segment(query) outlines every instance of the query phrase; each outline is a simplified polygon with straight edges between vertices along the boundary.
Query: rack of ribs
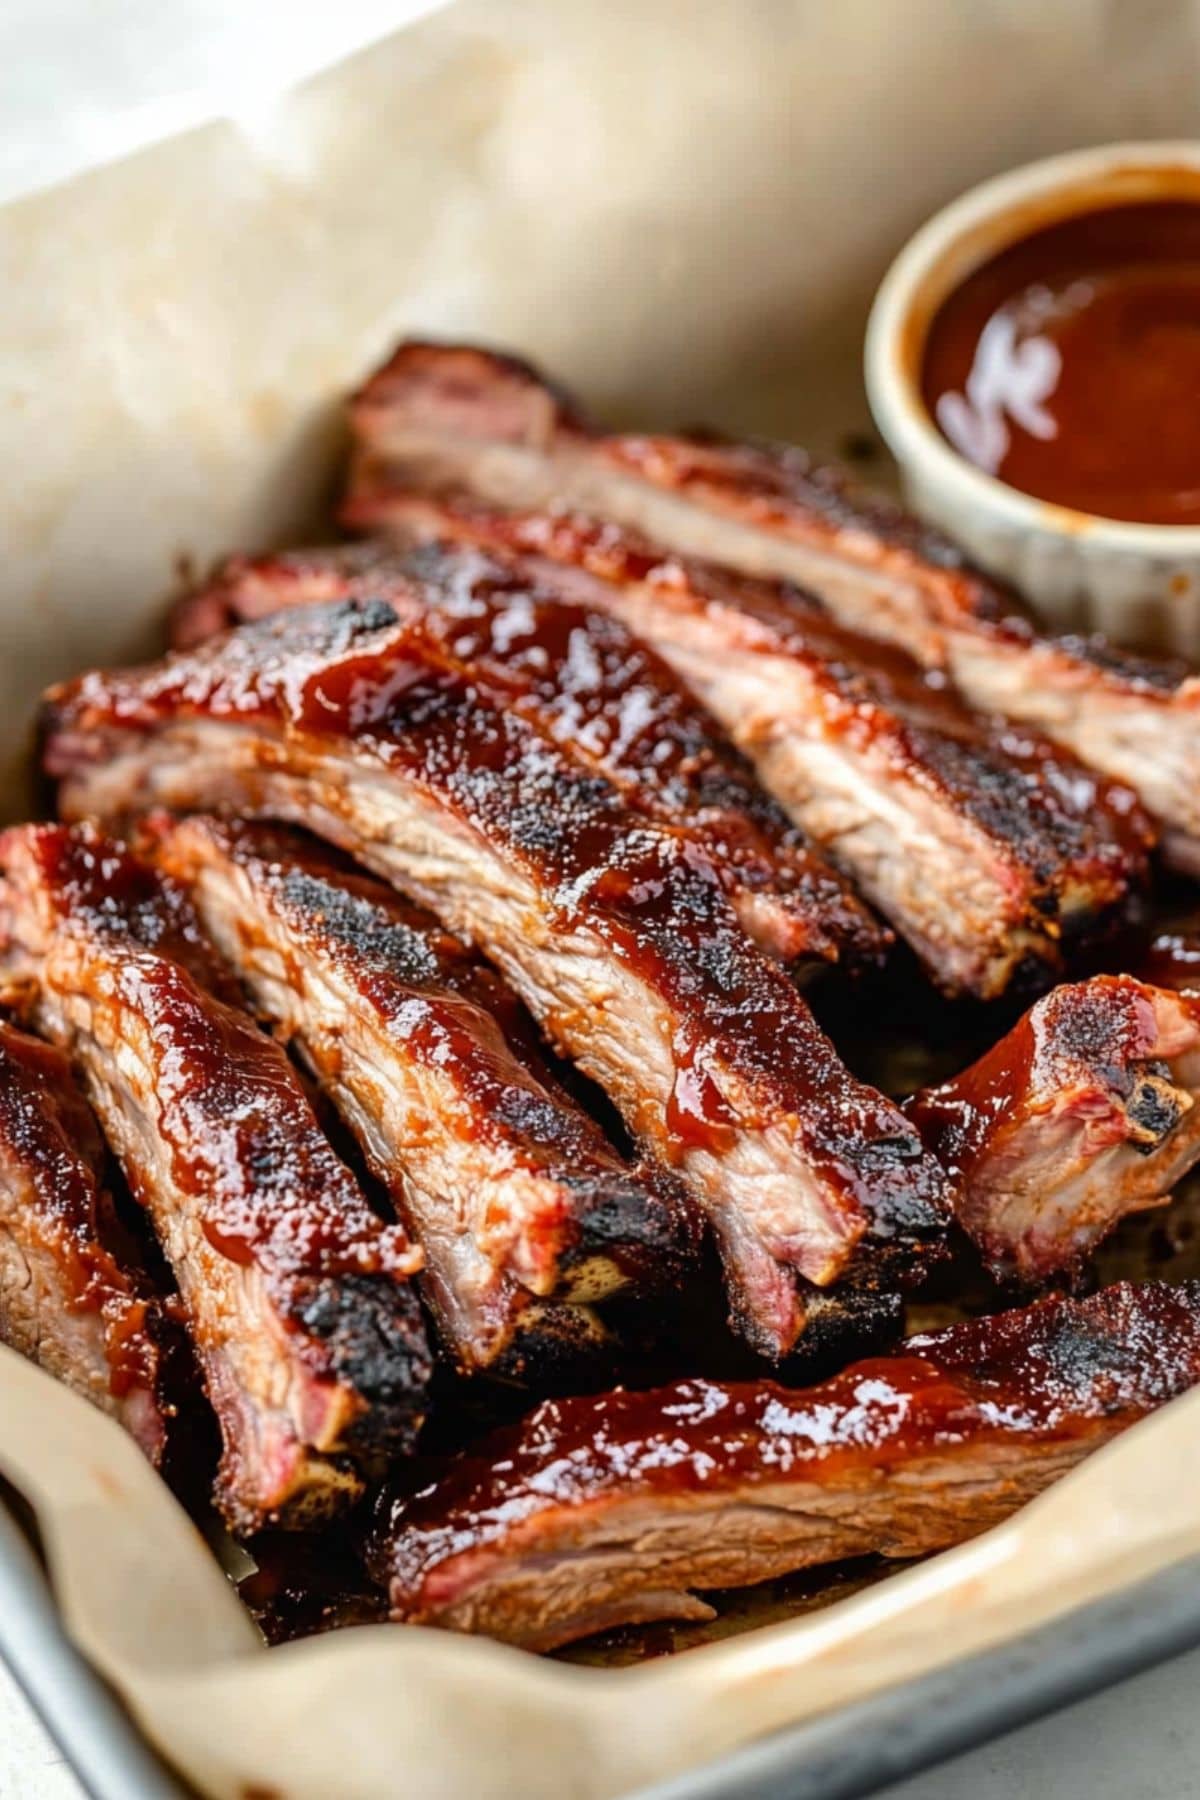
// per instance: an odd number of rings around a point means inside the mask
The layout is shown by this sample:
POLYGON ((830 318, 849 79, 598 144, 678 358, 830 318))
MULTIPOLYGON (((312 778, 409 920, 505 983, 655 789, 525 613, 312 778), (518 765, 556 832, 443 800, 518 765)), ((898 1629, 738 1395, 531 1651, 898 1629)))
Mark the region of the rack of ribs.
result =
POLYGON ((183 893, 92 827, 26 826, 0 836, 0 986, 40 1033, 70 1058, 136 1199, 144 1206, 173 1274, 224 1442, 218 1498, 229 1521, 244 1532, 273 1521, 296 1525, 334 1509, 362 1489, 355 1467, 412 1444, 431 1366, 412 1276, 421 1259, 398 1226, 380 1221, 321 1133, 298 1078, 281 1049, 229 1001, 232 984, 202 935, 183 893))
POLYGON ((972 713, 949 686, 896 649, 847 630, 797 592, 664 553, 624 531, 574 513, 502 513, 472 500, 393 492, 378 507, 374 521, 400 537, 441 546, 435 554, 451 563, 453 542, 465 557, 482 548, 509 561, 515 575, 614 614, 657 649, 752 761, 761 780, 798 824, 838 862, 914 948, 939 986, 990 998, 1014 983, 1043 981, 1061 964, 1063 947, 1113 915, 1143 878, 1151 830, 1132 793, 1094 776, 1048 742, 972 713))
POLYGON ((783 579, 815 594, 844 626, 897 644, 924 667, 950 676, 972 706, 1042 733, 1103 774, 1134 789, 1164 827, 1166 850, 1182 868, 1200 871, 1200 680, 1185 665, 1126 656, 1097 639, 1043 636, 1028 622, 1015 595, 970 567, 957 546, 882 497, 867 495, 793 446, 731 442, 714 434, 609 436, 592 428, 575 402, 518 360, 475 348, 408 342, 371 378, 351 404, 357 451, 348 517, 360 525, 369 522, 388 486, 468 490, 484 501, 515 508, 572 507, 645 533, 669 551, 711 559, 755 576, 783 579))
POLYGON ((645 1152, 676 1168, 717 1237, 736 1323, 755 1348, 776 1359, 789 1352, 806 1323, 806 1295, 867 1266, 912 1271, 941 1246, 948 1205, 945 1177, 899 1109, 848 1074, 789 979, 744 934, 710 862, 690 835, 630 810, 617 790, 540 729, 473 665, 467 671, 416 621, 376 600, 290 610, 139 670, 87 675, 51 695, 45 717, 47 759, 65 815, 121 818, 158 806, 265 816, 308 826, 392 883, 494 962, 558 1049, 607 1092, 645 1152))
POLYGON ((162 1458, 166 1428, 160 1384, 159 1303, 104 1184, 104 1146, 95 1121, 75 1081, 68 1059, 57 1049, 0 1020, 0 1339, 123 1423, 154 1463, 162 1458))
POLYGON ((229 561, 207 585, 184 598, 173 614, 172 642, 185 650, 220 630, 297 605, 378 597, 424 621, 461 660, 481 666, 544 728, 618 787, 629 804, 653 818, 692 828, 720 874, 744 928, 766 952, 800 970, 838 961, 854 969, 879 963, 891 937, 861 904, 844 878, 812 848, 755 779, 749 765, 663 661, 611 614, 578 607, 481 554, 470 560, 429 551, 414 561, 371 544, 229 561))
POLYGON ((595 1306, 617 1294, 640 1297, 678 1287, 689 1258, 689 1214, 659 1169, 625 1167, 593 1121, 561 1091, 537 1056, 531 1025, 507 1042, 496 1020, 519 1010, 495 976, 428 915, 318 842, 286 828, 199 817, 151 821, 139 846, 188 890, 206 931, 247 988, 255 1010, 296 1048, 348 1125, 425 1257, 419 1281, 445 1348, 460 1369, 535 1381, 605 1344, 595 1306))
POLYGON ((946 1548, 1003 1520, 1104 1443, 1200 1379, 1200 1283, 1111 1287, 1084 1301, 1056 1299, 910 1339, 892 1355, 865 1360, 811 1389, 687 1380, 665 1389, 546 1401, 526 1418, 452 1462, 440 1479, 411 1498, 380 1502, 370 1556, 397 1620, 486 1634, 537 1651, 617 1625, 714 1616, 701 1595, 868 1553, 903 1559, 946 1548))

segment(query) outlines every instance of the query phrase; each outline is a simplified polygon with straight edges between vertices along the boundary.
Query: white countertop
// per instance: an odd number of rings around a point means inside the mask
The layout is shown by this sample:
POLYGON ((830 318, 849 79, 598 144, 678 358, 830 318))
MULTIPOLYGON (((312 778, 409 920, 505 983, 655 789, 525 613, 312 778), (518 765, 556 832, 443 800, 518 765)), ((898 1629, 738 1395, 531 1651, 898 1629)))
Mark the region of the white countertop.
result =
POLYGON ((83 1800, 82 1792, 59 1752, 39 1725, 4 1666, 0 1662, 0 1800, 83 1800))
MULTIPOLYGON (((889 1791, 889 1800, 1010 1800, 1190 1800, 1200 1795, 1200 1650, 889 1791)), ((83 1800, 82 1792, 0 1664, 0 1800, 83 1800)), ((411 1800, 422 1800, 418 1790, 411 1790, 411 1800)))

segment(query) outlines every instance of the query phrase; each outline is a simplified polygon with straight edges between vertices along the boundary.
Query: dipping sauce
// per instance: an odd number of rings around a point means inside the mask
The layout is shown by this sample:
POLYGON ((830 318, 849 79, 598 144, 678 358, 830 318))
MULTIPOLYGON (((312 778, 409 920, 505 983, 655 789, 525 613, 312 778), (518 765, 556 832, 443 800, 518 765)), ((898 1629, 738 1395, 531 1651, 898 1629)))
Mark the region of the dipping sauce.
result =
POLYGON ((923 351, 921 385, 924 402, 947 440, 970 462, 1030 495, 1112 520, 1166 524, 1200 524, 1200 203, 1174 201, 1131 204, 1082 215, 1045 228, 999 254, 967 278, 936 314, 923 351))

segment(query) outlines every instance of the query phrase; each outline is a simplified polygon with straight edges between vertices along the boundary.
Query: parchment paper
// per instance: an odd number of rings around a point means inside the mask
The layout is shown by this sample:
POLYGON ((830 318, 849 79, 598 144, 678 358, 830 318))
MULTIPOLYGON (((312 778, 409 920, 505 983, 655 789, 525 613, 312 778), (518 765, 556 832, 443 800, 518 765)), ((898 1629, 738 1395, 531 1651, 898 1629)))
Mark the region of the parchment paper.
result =
POLYGON ((251 135, 248 127, 213 126, 0 211, 0 807, 15 808, 23 737, 40 686, 91 661, 138 653, 154 641, 163 597, 181 555, 204 561, 231 545, 266 545, 315 524, 336 457, 338 400, 403 329, 476 335, 539 355, 606 413, 632 420, 710 419, 730 426, 794 432, 821 451, 868 427, 858 366, 867 302, 891 254, 929 211, 979 177, 1037 154, 1112 137, 1188 135, 1200 119, 1194 0, 904 0, 466 0, 311 82, 251 135))
POLYGON ((821 1613, 621 1672, 564 1666, 480 1640, 409 1627, 365 1626, 269 1651, 261 1649, 239 1604, 193 1527, 120 1428, 7 1350, 0 1352, 0 1469, 34 1504, 68 1629, 132 1707, 147 1733, 203 1792, 236 1800, 260 1791, 302 1800, 384 1800, 406 1791, 428 1800, 607 1799, 710 1758, 752 1737, 988 1647, 1200 1550, 1200 1394, 1187 1396, 1123 1437, 1000 1529, 821 1613))
MULTIPOLYGON (((38 691, 51 678, 151 649, 178 563, 316 532, 338 463, 340 398, 402 330, 472 335, 525 350, 574 383, 602 414, 631 423, 697 419, 794 435, 826 452, 869 430, 857 367, 867 303, 890 255, 930 209, 992 170, 1075 144, 1200 130, 1199 9, 1183 0, 976 0, 748 0, 482 1, 456 5, 308 84, 258 128, 218 124, 0 211, 0 813, 24 808, 25 740, 38 691)), ((194 1531, 120 1431, 7 1353, 0 1356, 0 1466, 36 1507, 68 1626, 179 1767, 206 1793, 329 1796, 614 1796, 766 1730, 967 1653, 1200 1549, 1200 1396, 1175 1403, 1000 1531, 820 1614, 644 1667, 615 1672, 546 1664, 483 1642, 378 1627, 266 1653, 194 1531)))

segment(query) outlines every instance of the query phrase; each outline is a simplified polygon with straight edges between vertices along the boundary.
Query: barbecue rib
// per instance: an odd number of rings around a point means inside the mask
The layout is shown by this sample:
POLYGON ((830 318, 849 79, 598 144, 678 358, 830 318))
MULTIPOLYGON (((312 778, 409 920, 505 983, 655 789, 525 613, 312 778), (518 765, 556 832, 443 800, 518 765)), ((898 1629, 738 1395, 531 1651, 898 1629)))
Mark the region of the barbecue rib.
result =
POLYGON ((508 556, 525 581, 558 586, 596 610, 614 611, 632 631, 651 641, 757 765, 759 775, 810 837, 829 850, 906 937, 942 986, 992 996, 1014 979, 1058 965, 1063 935, 1079 936, 1098 915, 1120 903, 1143 871, 1150 830, 1131 793, 1095 778, 1052 745, 974 715, 903 653, 848 632, 794 591, 660 553, 617 529, 568 514, 506 514, 471 502, 393 493, 378 520, 408 538, 476 543, 508 556))
POLYGON ((0 1021, 0 1338, 124 1424, 154 1463, 161 1459, 166 1428, 159 1396, 158 1306, 130 1250, 102 1181, 104 1149, 96 1124, 75 1083, 69 1063, 60 1051, 0 1021))
POLYGON ((519 361, 473 348, 407 343, 367 384, 352 403, 358 454, 348 516, 359 524, 370 521, 375 497, 387 482, 469 488, 484 500, 512 507, 574 506, 646 532, 668 549, 725 563, 751 574, 793 581, 820 597, 843 625, 898 643, 926 668, 948 671, 971 704, 1040 731, 1110 778, 1129 784, 1167 829, 1166 848, 1189 871, 1200 871, 1200 681, 1186 667, 1122 656, 1099 640, 1043 637, 1022 616, 1015 596, 969 567, 957 547, 883 498, 854 492, 843 477, 788 446, 731 443, 714 436, 607 436, 594 432, 571 401, 519 361))
POLYGON ((399 1620, 488 1634, 539 1651, 615 1625, 714 1616, 695 1590, 728 1588, 867 1553, 907 1558, 947 1547, 996 1524, 1107 1440, 1200 1379, 1200 1283, 1111 1287, 1083 1302, 1058 1299, 909 1340, 895 1355, 859 1362, 818 1387, 789 1391, 769 1382, 731 1386, 693 1379, 660 1390, 545 1402, 523 1421, 451 1464, 443 1478, 407 1501, 381 1504, 370 1560, 399 1620))
POLYGON ((671 1287, 680 1281, 681 1197, 656 1191, 658 1171, 630 1172, 587 1116, 513 1054, 492 1014, 505 1006, 498 980, 422 911, 310 840, 285 829, 200 817, 154 824, 149 834, 155 861, 188 888, 204 927, 246 985, 256 1009, 294 1043, 346 1120, 426 1257, 421 1281, 446 1347, 463 1371, 485 1368, 526 1379, 594 1344, 604 1334, 590 1305, 620 1291, 671 1287))
POLYGON ((1187 997, 1127 976, 1100 976, 1056 989, 1035 1004, 1000 1042, 960 1075, 914 1096, 905 1109, 955 1181, 960 1219, 995 1269, 1033 1282, 1076 1267, 1123 1215, 1162 1202, 1200 1155, 1200 997, 1187 997))
POLYGON ((940 1246, 946 1207, 945 1178, 897 1107, 850 1077, 786 976, 744 937, 710 865, 691 838, 629 812, 614 789, 571 759, 473 671, 469 679, 421 630, 378 601, 290 611, 138 672, 90 675, 57 691, 47 706, 47 766, 64 780, 59 799, 69 815, 123 816, 158 804, 272 816, 309 825, 394 883, 496 963, 556 1044, 606 1090, 649 1151, 677 1165, 716 1231, 740 1328, 764 1354, 784 1355, 804 1325, 804 1281, 826 1286, 847 1271, 858 1247, 877 1261, 881 1248, 906 1268, 924 1247, 940 1246))
POLYGON ((232 1524, 246 1531, 286 1513, 289 1524, 328 1509, 359 1490, 355 1475, 334 1457, 341 1452, 372 1456, 407 1445, 419 1420, 429 1363, 416 1295, 408 1277, 420 1260, 399 1228, 381 1223, 325 1141, 285 1054, 244 1015, 199 984, 226 981, 182 894, 90 827, 15 828, 0 838, 0 984, 20 1000, 36 1028, 72 1057, 135 1196, 145 1206, 174 1274, 224 1441, 219 1498, 232 1524))
POLYGON ((651 817, 693 828, 723 879, 743 926, 767 953, 787 962, 845 961, 851 966, 880 962, 889 939, 840 875, 803 843, 800 834, 755 780, 749 766, 659 657, 612 616, 563 602, 493 559, 428 551, 404 560, 375 545, 231 560, 207 587, 186 597, 173 616, 173 643, 187 649, 219 630, 293 606, 338 600, 383 598, 404 616, 420 616, 459 660, 481 666, 538 724, 619 787, 629 804, 651 817))

